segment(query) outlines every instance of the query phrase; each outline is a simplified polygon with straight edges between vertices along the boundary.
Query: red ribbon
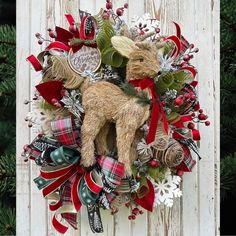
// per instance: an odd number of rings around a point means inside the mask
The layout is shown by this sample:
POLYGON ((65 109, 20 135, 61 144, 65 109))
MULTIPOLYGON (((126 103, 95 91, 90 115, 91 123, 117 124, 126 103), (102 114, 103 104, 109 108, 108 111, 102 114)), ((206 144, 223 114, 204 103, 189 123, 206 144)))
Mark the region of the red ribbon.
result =
POLYGON ((142 80, 130 80, 129 83, 131 83, 133 86, 141 88, 143 90, 147 88, 150 90, 153 102, 152 112, 150 122, 150 126, 147 139, 147 144, 151 143, 155 140, 156 132, 158 126, 159 114, 161 112, 163 122, 163 126, 166 133, 168 133, 168 126, 166 118, 163 107, 161 103, 158 95, 155 90, 155 85, 154 80, 148 77, 142 80))
POLYGON ((37 72, 42 70, 43 68, 41 62, 37 59, 39 58, 37 58, 33 55, 29 55, 31 56, 27 57, 27 59, 31 64, 37 72))
MULTIPOLYGON (((192 116, 190 115, 185 115, 181 117, 180 120, 173 124, 176 128, 186 128, 186 123, 190 123, 188 122, 192 121, 192 116)), ((191 131, 193 140, 200 140, 200 134, 199 130, 195 129, 192 129, 191 131)), ((176 139, 184 139, 187 138, 183 135, 176 131, 174 131, 173 134, 173 138, 176 139)))

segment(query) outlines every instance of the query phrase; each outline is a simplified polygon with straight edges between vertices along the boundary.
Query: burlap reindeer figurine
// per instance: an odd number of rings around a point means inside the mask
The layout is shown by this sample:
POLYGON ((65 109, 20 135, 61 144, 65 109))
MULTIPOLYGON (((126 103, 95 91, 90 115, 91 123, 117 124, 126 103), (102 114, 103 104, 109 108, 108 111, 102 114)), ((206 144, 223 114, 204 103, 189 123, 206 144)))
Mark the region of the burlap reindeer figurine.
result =
MULTIPOLYGON (((106 142, 107 135, 109 130, 109 123, 113 122, 116 126, 116 139, 118 155, 118 160, 125 164, 126 172, 127 176, 131 175, 131 169, 132 161, 130 157, 131 148, 135 135, 136 130, 143 125, 143 123, 150 117, 150 105, 143 106, 137 103, 137 98, 128 96, 117 86, 108 82, 101 81, 88 86, 84 83, 81 87, 82 95, 82 101, 85 112, 84 120, 81 129, 82 146, 81 151, 81 164, 86 167, 94 165, 96 161, 94 153, 95 151, 95 146, 94 141, 96 141, 98 154, 100 152, 106 152, 108 148, 106 142)), ((121 36, 113 36, 112 41, 113 47, 121 54, 129 59, 127 66, 127 80, 134 79, 142 79, 148 76, 149 77, 154 78, 158 73, 160 69, 160 64, 158 58, 157 50, 161 47, 159 43, 143 42, 136 43, 127 37, 121 36)))

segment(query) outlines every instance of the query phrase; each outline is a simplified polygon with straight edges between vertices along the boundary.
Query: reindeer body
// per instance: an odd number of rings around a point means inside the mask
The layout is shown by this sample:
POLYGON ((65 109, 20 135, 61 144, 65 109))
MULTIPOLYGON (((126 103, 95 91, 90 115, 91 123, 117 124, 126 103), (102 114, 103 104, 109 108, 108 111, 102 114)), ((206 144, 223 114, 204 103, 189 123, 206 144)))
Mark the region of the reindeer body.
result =
POLYGON ((85 116, 81 130, 82 146, 81 152, 82 160, 82 164, 85 166, 90 166, 96 163, 94 152, 95 148, 94 142, 101 129, 103 129, 102 136, 99 140, 101 146, 103 146, 103 150, 98 150, 101 152, 107 152, 106 139, 109 127, 107 123, 112 122, 116 124, 117 144, 118 155, 119 161, 125 164, 127 172, 131 175, 130 151, 132 143, 133 142, 136 130, 149 118, 150 113, 150 109, 149 105, 141 106, 136 102, 137 98, 128 96, 117 86, 108 82, 98 82, 98 83, 89 87, 83 94, 83 104, 85 112, 85 116))
MULTIPOLYGON (((103 146, 103 150, 99 150, 99 145, 97 148, 98 154, 104 154, 98 152, 106 152, 106 139, 109 129, 107 125, 110 122, 114 122, 116 126, 116 141, 119 161, 125 164, 126 171, 126 175, 131 175, 131 167, 132 163, 131 156, 131 146, 134 140, 135 134, 137 130, 150 117, 150 105, 143 106, 137 103, 137 98, 128 96, 117 86, 108 82, 103 82, 101 81, 89 86, 86 88, 82 88, 82 101, 85 112, 84 120, 81 129, 82 148, 81 149, 81 164, 86 167, 92 166, 96 162, 95 157, 95 145, 96 137, 99 135, 100 146, 103 146)), ((129 39, 121 36, 115 37, 112 41, 114 47, 124 56, 128 57, 129 59, 127 67, 127 76, 126 80, 135 79, 142 79, 147 76, 152 77, 156 76, 159 71, 159 63, 157 55, 157 47, 146 43, 135 43, 129 39)))

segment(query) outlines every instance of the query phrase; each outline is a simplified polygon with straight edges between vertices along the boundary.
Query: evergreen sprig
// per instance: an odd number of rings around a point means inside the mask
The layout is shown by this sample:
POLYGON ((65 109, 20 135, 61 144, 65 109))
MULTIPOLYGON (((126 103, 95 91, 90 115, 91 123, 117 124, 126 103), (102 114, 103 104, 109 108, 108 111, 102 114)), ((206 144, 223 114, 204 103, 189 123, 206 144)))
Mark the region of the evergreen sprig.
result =
POLYGON ((235 189, 236 183, 236 152, 232 154, 231 154, 223 159, 221 161, 220 176, 221 181, 220 185, 221 199, 224 200, 226 199, 228 195, 231 195, 236 196, 236 187, 235 189))
POLYGON ((0 204, 0 235, 12 236, 16 235, 16 230, 15 232, 16 224, 16 220, 15 215, 16 213, 14 208, 9 208, 9 207, 2 204, 0 204))
POLYGON ((1 156, 0 159, 0 197, 2 197, 5 195, 7 195, 7 197, 15 197, 16 182, 15 180, 16 176, 15 165, 15 155, 8 155, 4 156, 1 156))

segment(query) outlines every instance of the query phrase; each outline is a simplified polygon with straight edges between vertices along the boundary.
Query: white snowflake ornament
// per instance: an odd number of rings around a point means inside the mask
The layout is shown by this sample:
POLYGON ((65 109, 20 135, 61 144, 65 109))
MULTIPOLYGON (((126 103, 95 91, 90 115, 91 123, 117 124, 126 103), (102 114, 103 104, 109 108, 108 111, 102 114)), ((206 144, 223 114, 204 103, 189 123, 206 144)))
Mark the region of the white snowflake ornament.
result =
POLYGON ((179 176, 175 175, 171 175, 171 173, 172 172, 168 171, 166 172, 166 176, 162 181, 156 182, 153 183, 154 187, 155 195, 154 206, 156 206, 162 204, 162 203, 168 207, 172 207, 173 205, 173 198, 181 197, 182 196, 182 192, 180 189, 181 178, 179 176))

